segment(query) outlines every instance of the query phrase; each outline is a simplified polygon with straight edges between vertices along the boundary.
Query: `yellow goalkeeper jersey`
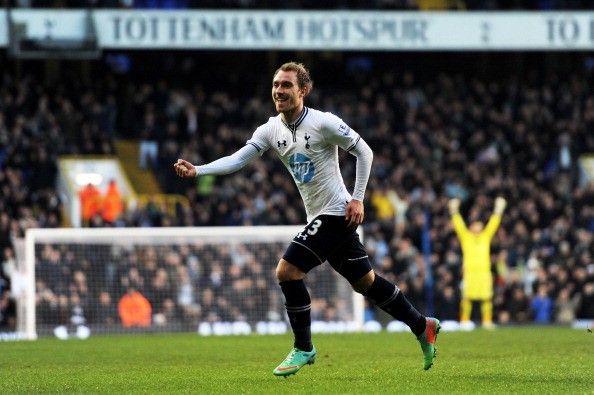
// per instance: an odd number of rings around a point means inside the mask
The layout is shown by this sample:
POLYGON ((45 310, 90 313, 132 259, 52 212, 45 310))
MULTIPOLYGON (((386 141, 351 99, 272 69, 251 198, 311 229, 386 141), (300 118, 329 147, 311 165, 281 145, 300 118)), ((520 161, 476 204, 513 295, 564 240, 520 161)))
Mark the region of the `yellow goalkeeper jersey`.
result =
POLYGON ((482 300, 491 298, 493 294, 493 281, 491 271, 490 248, 491 241, 497 230, 501 222, 501 215, 493 214, 484 229, 479 234, 475 234, 468 230, 462 216, 458 213, 452 217, 454 229, 460 241, 463 255, 463 297, 470 299, 478 299, 482 300))

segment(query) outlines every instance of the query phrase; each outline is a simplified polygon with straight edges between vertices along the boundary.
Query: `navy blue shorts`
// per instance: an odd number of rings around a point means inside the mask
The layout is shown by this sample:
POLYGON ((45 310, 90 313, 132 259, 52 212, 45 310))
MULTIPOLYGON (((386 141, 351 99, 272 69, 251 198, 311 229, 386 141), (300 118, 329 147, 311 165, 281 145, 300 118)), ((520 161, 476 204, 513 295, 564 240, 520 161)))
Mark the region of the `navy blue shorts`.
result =
POLYGON ((349 227, 344 216, 320 215, 312 220, 303 230, 295 236, 282 258, 306 273, 315 267, 327 261, 339 273, 352 283, 361 278, 372 269, 367 253, 356 232, 356 227, 349 227))

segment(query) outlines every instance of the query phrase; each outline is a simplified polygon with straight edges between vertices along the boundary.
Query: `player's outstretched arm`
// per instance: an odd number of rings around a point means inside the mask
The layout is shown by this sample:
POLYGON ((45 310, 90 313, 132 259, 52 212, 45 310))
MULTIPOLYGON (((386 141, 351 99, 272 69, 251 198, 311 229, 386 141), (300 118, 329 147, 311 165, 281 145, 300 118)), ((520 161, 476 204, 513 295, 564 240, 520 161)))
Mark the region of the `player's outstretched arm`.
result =
POLYGON ((507 205, 507 201, 502 197, 498 197, 495 199, 494 210, 493 214, 487 223, 483 232, 490 238, 494 236, 501 222, 502 215, 507 205))
POLYGON ((233 154, 216 160, 204 165, 196 166, 180 158, 174 165, 174 169, 177 175, 183 178, 189 178, 201 175, 220 175, 232 173, 242 168, 254 159, 259 156, 259 151, 252 145, 248 144, 237 151, 233 154))

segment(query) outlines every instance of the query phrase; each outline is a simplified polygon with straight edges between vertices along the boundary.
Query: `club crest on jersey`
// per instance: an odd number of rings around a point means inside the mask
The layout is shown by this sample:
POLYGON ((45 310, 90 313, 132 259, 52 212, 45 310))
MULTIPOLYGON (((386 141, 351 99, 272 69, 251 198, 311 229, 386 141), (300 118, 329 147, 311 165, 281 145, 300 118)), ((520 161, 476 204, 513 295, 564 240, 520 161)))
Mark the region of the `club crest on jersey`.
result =
POLYGON ((346 125, 345 124, 341 124, 339 127, 339 133, 344 136, 348 136, 350 132, 351 129, 346 125))
POLYGON ((294 178, 297 182, 302 183, 306 183, 312 180, 315 174, 315 166, 312 160, 308 157, 300 153, 295 153, 289 157, 288 162, 290 168, 294 178))
POLYGON ((309 138, 310 140, 311 136, 307 135, 307 132, 304 137, 304 138, 306 141, 305 147, 306 149, 310 149, 309 138))

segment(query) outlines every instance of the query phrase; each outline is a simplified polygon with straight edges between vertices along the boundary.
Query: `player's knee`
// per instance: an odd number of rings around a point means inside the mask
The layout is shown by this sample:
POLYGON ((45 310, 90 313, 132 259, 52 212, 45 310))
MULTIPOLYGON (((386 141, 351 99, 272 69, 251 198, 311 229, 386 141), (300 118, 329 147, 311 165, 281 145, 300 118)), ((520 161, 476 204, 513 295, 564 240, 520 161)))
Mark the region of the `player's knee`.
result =
POLYGON ((297 267, 284 259, 281 259, 278 264, 276 268, 276 275, 278 282, 298 280, 305 278, 305 273, 297 267))
POLYGON ((355 291, 359 293, 363 293, 369 289, 373 283, 375 279, 375 274, 373 270, 371 270, 362 277, 354 282, 350 283, 355 291))

